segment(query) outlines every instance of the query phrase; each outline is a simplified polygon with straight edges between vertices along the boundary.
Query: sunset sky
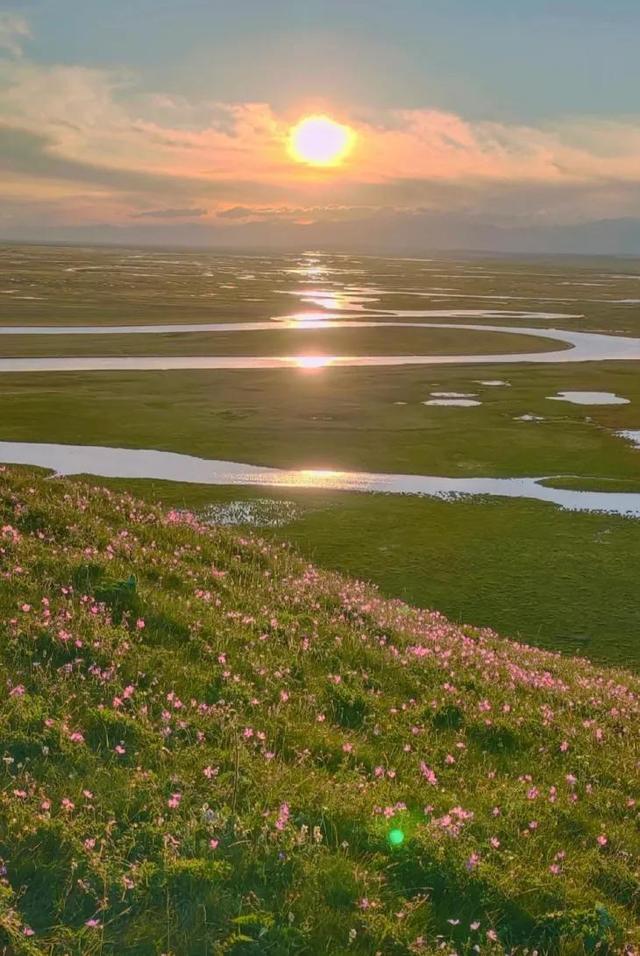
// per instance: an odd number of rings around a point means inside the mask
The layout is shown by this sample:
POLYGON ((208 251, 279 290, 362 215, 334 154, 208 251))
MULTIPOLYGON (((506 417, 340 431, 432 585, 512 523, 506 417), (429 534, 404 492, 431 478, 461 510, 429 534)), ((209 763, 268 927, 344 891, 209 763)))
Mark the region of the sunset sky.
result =
POLYGON ((0 13, 0 238, 64 239, 288 247, 313 244, 400 250, 420 247, 495 248, 517 246, 566 251, 640 251, 640 56, 640 2, 629 0, 224 0, 9 0, 0 13), (337 165, 315 166, 299 161, 288 146, 292 125, 318 113, 349 128, 354 143, 337 165))

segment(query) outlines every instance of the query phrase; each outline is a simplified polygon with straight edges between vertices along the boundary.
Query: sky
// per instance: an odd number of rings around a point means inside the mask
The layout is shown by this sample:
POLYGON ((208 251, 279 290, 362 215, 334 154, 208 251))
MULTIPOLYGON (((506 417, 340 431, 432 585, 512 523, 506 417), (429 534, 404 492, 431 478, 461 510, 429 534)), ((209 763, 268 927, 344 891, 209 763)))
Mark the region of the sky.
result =
POLYGON ((227 0, 5 0, 0 7, 0 238, 288 248, 323 247, 409 251, 438 248, 640 253, 640 58, 636 55, 640 23, 639 0, 227 0), (296 161, 287 149, 290 127, 305 115, 327 114, 355 131, 355 148, 339 167, 320 168, 296 161))

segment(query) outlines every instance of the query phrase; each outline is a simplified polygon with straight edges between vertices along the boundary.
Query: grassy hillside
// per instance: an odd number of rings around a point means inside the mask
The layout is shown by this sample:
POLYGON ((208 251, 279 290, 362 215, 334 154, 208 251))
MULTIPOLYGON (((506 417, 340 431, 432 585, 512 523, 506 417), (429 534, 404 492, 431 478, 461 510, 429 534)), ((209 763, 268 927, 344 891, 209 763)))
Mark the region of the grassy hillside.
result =
POLYGON ((0 829, 0 943, 5 954, 137 954, 352 953, 357 954, 555 952, 632 952, 639 943, 640 679, 502 640, 491 632, 457 627, 439 615, 381 599, 371 587, 314 569, 284 547, 199 525, 195 518, 150 507, 129 497, 78 482, 42 479, 24 469, 3 469, 0 475, 0 666, 2 670, 0 829))

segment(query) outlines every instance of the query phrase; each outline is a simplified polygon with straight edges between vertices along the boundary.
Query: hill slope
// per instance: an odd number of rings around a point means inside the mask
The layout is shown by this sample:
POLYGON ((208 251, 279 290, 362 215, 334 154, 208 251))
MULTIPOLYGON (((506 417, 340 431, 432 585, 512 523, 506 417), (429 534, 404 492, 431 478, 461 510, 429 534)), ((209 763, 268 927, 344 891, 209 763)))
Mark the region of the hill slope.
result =
POLYGON ((502 952, 534 947, 541 952, 630 951, 638 941, 640 842, 640 679, 502 640, 490 632, 458 627, 438 615, 380 599, 368 586, 320 572, 284 550, 78 482, 44 479, 23 469, 2 469, 0 476, 0 663, 3 689, 0 730, 4 767, 0 793, 0 940, 7 954, 381 953, 502 952))

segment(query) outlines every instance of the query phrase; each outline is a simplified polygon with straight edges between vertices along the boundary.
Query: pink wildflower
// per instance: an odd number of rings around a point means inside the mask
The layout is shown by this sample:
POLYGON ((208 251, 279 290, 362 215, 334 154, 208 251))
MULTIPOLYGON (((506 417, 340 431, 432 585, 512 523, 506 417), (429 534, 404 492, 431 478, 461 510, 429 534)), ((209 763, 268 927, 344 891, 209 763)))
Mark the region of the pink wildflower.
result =
POLYGON ((279 813, 275 824, 276 828, 280 831, 284 830, 289 818, 290 814, 289 805, 285 802, 281 804, 279 809, 279 813))
POLYGON ((423 776, 430 785, 436 786, 438 782, 438 778, 432 769, 425 763, 421 761, 420 766, 420 770, 423 776))

